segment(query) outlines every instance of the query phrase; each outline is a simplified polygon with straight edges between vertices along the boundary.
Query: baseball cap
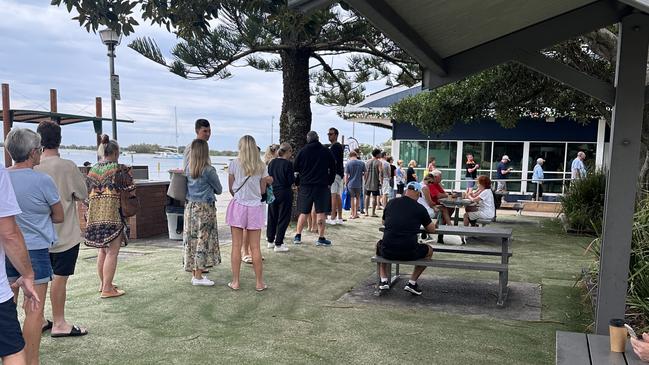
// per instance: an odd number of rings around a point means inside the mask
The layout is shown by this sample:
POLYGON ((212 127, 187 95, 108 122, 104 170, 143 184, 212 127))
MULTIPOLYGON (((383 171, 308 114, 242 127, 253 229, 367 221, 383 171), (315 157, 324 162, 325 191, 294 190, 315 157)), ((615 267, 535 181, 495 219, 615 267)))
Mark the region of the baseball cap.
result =
POLYGON ((406 188, 412 190, 419 192, 421 192, 422 187, 421 183, 413 181, 406 185, 406 188))
POLYGON ((507 156, 509 155, 503 155, 502 160, 504 160, 511 161, 509 157, 507 156))

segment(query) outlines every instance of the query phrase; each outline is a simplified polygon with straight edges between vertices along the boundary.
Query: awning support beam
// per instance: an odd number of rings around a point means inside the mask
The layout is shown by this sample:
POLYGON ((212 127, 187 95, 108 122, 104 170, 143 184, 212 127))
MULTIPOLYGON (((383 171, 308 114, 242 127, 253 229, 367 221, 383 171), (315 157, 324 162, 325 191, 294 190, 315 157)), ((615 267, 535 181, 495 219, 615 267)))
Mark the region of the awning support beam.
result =
POLYGON ((609 319, 625 317, 634 210, 635 205, 638 164, 641 147, 641 136, 645 103, 645 87, 649 40, 649 15, 642 13, 635 13, 622 18, 619 29, 616 71, 616 92, 611 125, 610 150, 610 161, 608 167, 602 239, 601 243, 596 315, 596 333, 603 335, 608 334, 609 319))
POLYGON ((374 26, 399 45, 399 47, 405 51, 430 72, 438 76, 447 76, 446 68, 442 59, 412 27, 384 0, 347 0, 346 2, 361 13, 372 22, 374 26))
POLYGON ((551 78, 563 83, 611 106, 614 104, 615 90, 611 84, 581 72, 569 66, 545 56, 539 52, 533 51, 520 50, 517 54, 515 60, 520 63, 551 78))

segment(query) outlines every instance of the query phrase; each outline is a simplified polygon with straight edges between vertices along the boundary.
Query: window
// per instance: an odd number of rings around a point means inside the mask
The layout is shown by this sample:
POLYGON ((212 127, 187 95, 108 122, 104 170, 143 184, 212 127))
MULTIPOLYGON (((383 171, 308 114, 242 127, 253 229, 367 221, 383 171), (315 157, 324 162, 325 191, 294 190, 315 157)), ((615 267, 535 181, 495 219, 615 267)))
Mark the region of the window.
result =
POLYGON ((586 153, 586 160, 584 161, 587 171, 594 171, 595 166, 596 143, 568 143, 567 148, 567 159, 565 169, 564 171, 567 173, 567 178, 570 178, 571 166, 572 162, 576 157, 578 152, 582 151, 586 153))
POLYGON ((404 166, 407 166, 410 161, 413 160, 417 162, 417 167, 424 168, 427 166, 427 141, 400 141, 400 147, 399 156, 404 162, 404 166))
MULTIPOLYGON (((466 159, 466 154, 470 153, 473 154, 475 162, 480 166, 477 172, 478 175, 485 175, 490 176, 491 162, 491 156, 492 142, 475 142, 465 141, 463 144, 463 152, 462 150, 463 159, 461 166, 461 179, 464 180, 466 175, 465 167, 466 159)), ((466 189, 467 185, 466 181, 462 181, 461 189, 466 189)))
POLYGON ((497 165, 501 160, 503 155, 507 155, 511 161, 509 165, 514 170, 509 174, 507 176, 509 180, 519 180, 515 182, 507 182, 507 190, 514 192, 521 191, 521 178, 523 154, 523 143, 517 142, 494 142, 492 166, 492 172, 491 179, 497 179, 496 174, 497 165))
POLYGON ((430 141, 428 149, 428 160, 434 157, 436 160, 436 165, 438 169, 449 168, 455 170, 456 164, 457 142, 444 142, 430 141))
MULTIPOLYGON (((544 171, 544 179, 562 179, 564 176, 565 152, 566 143, 530 143, 529 159, 528 164, 528 180, 532 179, 533 170, 536 165, 537 158, 543 158, 545 161, 542 167, 544 171)), ((550 193, 562 193, 563 181, 548 181, 544 183, 544 191, 550 193)), ((530 181, 527 184, 527 191, 534 193, 537 186, 530 181)))

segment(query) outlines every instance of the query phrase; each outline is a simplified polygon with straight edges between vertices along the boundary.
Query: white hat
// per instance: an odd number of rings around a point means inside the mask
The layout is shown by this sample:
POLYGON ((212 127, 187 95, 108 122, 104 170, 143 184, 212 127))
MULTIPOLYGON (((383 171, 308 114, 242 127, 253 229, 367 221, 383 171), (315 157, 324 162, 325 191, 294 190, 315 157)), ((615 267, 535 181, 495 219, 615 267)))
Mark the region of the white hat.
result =
POLYGON ((502 160, 504 160, 511 161, 509 157, 507 156, 509 155, 503 155, 502 160))

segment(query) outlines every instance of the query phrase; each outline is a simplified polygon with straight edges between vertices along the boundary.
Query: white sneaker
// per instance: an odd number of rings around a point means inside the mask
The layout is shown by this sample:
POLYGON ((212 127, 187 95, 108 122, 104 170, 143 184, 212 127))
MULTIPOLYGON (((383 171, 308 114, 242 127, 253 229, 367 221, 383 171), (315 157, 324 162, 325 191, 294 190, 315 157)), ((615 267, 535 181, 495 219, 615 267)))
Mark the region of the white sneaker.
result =
POLYGON ((268 249, 272 249, 275 248, 275 244, 271 242, 268 242, 267 247, 268 249))
POLYGON ((337 224, 336 223, 336 221, 335 220, 327 219, 326 220, 326 224, 333 225, 337 224))
POLYGON ((341 225, 343 224, 343 219, 337 219, 336 222, 336 224, 341 225))
POLYGON ((192 277, 192 278, 191 282, 193 286, 212 286, 215 284, 214 281, 209 280, 208 278, 204 277, 201 279, 197 279, 192 277))
POLYGON ((282 245, 274 247, 274 252, 288 252, 289 250, 289 248, 284 244, 282 244, 282 245))

